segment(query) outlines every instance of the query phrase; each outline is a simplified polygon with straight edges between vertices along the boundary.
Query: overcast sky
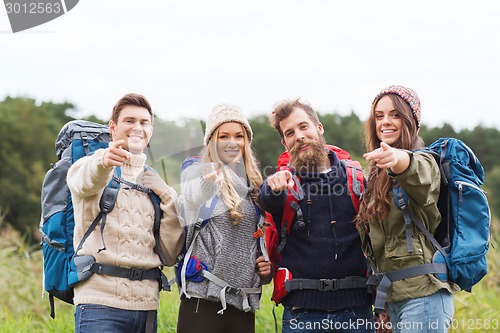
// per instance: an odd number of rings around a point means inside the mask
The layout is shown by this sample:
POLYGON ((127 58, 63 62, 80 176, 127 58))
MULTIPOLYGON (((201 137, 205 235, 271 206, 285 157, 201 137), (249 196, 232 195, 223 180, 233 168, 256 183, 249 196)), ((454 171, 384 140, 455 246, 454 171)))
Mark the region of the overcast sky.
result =
POLYGON ((237 1, 81 0, 73 10, 50 22, 23 32, 12 34, 6 11, 0 6, 0 100, 7 96, 29 96, 39 101, 72 102, 80 111, 79 115, 95 114, 102 119, 108 120, 113 104, 126 92, 139 92, 148 97, 155 111, 161 118, 179 120, 186 116, 204 119, 215 103, 227 102, 239 105, 248 116, 269 113, 275 103, 283 99, 302 97, 321 113, 334 111, 344 115, 353 111, 365 120, 372 101, 379 90, 391 84, 407 85, 417 91, 421 97, 423 123, 434 127, 450 122, 456 129, 471 128, 479 124, 500 129, 500 7, 495 0, 343 1, 325 0, 319 1, 271 0, 237 1))

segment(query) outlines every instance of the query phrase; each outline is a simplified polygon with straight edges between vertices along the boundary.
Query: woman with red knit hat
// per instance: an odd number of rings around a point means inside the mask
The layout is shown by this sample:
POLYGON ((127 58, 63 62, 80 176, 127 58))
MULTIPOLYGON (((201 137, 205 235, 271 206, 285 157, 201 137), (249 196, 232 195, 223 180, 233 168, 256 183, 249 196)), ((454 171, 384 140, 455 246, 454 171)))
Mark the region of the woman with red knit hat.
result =
POLYGON ((441 220, 437 204, 439 198, 440 180, 440 169, 435 159, 430 153, 416 150, 423 147, 424 143, 418 134, 421 124, 421 106, 419 97, 414 90, 400 85, 393 85, 382 90, 375 98, 372 104, 370 115, 365 125, 365 141, 367 152, 363 157, 369 162, 367 184, 362 200, 362 204, 357 219, 357 225, 363 241, 363 248, 376 272, 386 277, 379 286, 375 306, 387 310, 394 333, 403 332, 419 333, 424 332, 446 332, 453 318, 454 308, 452 294, 460 290, 455 284, 438 278, 433 274, 423 274, 419 272, 416 276, 390 279, 382 273, 401 271, 408 268, 431 263, 436 249, 418 228, 405 224, 405 217, 397 199, 403 199, 410 212, 417 216, 431 234, 435 231, 441 220))

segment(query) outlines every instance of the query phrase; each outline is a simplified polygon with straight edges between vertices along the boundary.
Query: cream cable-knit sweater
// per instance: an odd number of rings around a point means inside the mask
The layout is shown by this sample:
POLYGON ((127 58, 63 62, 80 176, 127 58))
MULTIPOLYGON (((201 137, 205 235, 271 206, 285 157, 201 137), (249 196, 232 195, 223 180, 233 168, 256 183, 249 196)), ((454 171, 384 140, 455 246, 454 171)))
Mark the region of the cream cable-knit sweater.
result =
MULTIPOLYGON (((148 269, 160 266, 159 256, 154 252, 155 242, 153 233, 154 211, 153 204, 147 194, 136 190, 125 189, 122 183, 114 208, 108 215, 104 230, 104 241, 107 249, 97 253, 103 246, 100 233, 100 223, 85 242, 78 255, 93 255, 98 263, 108 264, 128 268, 137 268, 148 269)), ((155 280, 132 281, 128 279, 97 274, 93 274, 89 279, 76 285, 74 300, 75 304, 94 303, 127 310, 156 310, 159 305, 159 283, 155 280)), ((74 241, 75 246, 79 243, 88 227, 99 213, 99 203, 103 190, 113 175, 114 167, 105 167, 101 163, 105 150, 99 149, 92 155, 81 159, 74 163, 68 171, 67 180, 72 196, 75 218, 74 241)), ((173 265, 182 247, 185 235, 180 224, 176 208, 178 197, 172 188, 161 196, 161 208, 163 212, 160 230, 160 236, 165 257, 169 265, 173 265)), ((145 155, 133 155, 121 168, 121 177, 129 182, 140 183, 140 176, 144 171, 145 155)))

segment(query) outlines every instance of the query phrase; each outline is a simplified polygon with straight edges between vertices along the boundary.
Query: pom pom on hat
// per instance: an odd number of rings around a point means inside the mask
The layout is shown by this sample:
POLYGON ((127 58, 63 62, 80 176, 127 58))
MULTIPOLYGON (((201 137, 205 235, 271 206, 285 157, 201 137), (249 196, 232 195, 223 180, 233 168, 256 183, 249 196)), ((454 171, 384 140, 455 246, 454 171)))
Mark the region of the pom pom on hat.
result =
POLYGON ((217 104, 212 110, 208 117, 205 130, 204 143, 205 147, 207 145, 211 137, 217 128, 221 125, 225 123, 232 122, 236 122, 242 125, 245 129, 247 133, 248 139, 251 143, 253 137, 253 133, 249 123, 247 119, 243 115, 240 108, 234 105, 228 104, 217 104))
POLYGON ((383 89, 379 93, 375 98, 372 104, 377 102, 383 95, 390 94, 395 94, 399 96, 408 103, 411 109, 414 118, 416 123, 417 130, 420 129, 421 123, 421 106, 419 97, 417 93, 413 90, 409 88, 399 85, 392 85, 383 89))

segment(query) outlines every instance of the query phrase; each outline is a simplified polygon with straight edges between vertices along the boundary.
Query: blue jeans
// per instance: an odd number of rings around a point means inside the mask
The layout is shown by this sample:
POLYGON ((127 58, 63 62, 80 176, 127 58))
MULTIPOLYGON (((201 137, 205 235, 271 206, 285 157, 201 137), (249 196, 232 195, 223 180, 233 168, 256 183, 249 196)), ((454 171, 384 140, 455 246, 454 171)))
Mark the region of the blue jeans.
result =
POLYGON ((156 311, 136 311, 120 309, 97 304, 81 304, 76 307, 75 316, 75 333, 116 333, 120 332, 135 333, 146 333, 146 324, 149 313, 152 324, 153 332, 157 332, 157 315, 156 311))
POLYGON ((396 302, 386 303, 386 308, 390 317, 393 333, 443 333, 447 332, 453 318, 454 310, 454 303, 452 295, 446 290, 443 289, 431 295, 419 298, 396 302))
POLYGON ((292 311, 290 307, 285 307, 282 319, 282 333, 315 332, 331 332, 354 333, 375 333, 374 326, 374 316, 371 306, 361 306, 348 309, 333 311, 324 311, 316 310, 296 309, 292 311))

